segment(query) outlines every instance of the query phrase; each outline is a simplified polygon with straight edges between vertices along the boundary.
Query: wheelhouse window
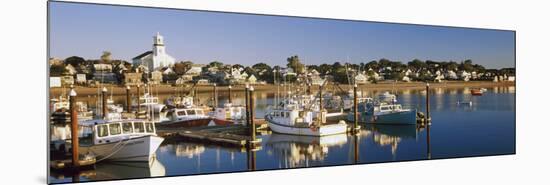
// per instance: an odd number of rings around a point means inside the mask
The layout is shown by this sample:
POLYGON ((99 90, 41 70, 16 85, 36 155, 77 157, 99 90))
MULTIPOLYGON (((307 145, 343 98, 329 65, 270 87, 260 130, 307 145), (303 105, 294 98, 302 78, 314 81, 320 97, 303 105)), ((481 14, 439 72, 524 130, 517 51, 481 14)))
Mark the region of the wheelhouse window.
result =
POLYGON ((104 137, 109 135, 108 132, 108 126, 106 125, 100 125, 98 126, 97 127, 97 136, 100 137, 104 137))
POLYGON ((146 132, 150 133, 154 133, 154 131, 153 124, 150 122, 146 122, 148 123, 145 123, 146 132))
POLYGON ((196 115, 195 110, 191 109, 189 110, 187 110, 187 114, 190 115, 195 115, 195 113, 196 115))
POLYGON ((177 114, 178 116, 182 116, 186 115, 186 111, 178 111, 177 114))
POLYGON ((133 127, 131 122, 125 122, 127 123, 122 123, 122 129, 124 134, 133 133, 133 127))
POLYGON ((88 126, 80 126, 79 129, 79 144, 82 145, 89 145, 93 143, 93 131, 92 127, 88 126))
POLYGON ((133 123, 134 125, 134 131, 137 133, 143 133, 145 132, 145 128, 144 127, 143 122, 135 122, 133 123))
POLYGON ((109 124, 109 129, 110 135, 116 135, 121 134, 121 127, 119 123, 112 123, 114 124, 109 124))

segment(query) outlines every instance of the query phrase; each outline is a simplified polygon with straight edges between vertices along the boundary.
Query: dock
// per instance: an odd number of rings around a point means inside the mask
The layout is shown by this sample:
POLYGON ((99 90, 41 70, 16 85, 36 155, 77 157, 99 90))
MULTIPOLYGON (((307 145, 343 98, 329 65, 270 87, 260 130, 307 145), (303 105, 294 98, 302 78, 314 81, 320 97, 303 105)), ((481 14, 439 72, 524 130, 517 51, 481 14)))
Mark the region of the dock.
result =
MULTIPOLYGON (((238 124, 233 125, 215 126, 196 127, 184 128, 171 128, 157 127, 157 135, 165 138, 168 140, 181 140, 197 142, 218 145, 238 147, 246 147, 247 144, 258 145, 262 142, 261 138, 257 138, 253 140, 251 136, 248 133, 249 128, 246 126, 238 124)), ((267 124, 257 124, 256 126, 261 128, 265 131, 266 128, 268 128, 267 124)), ((260 132, 260 128, 258 131, 260 132)))

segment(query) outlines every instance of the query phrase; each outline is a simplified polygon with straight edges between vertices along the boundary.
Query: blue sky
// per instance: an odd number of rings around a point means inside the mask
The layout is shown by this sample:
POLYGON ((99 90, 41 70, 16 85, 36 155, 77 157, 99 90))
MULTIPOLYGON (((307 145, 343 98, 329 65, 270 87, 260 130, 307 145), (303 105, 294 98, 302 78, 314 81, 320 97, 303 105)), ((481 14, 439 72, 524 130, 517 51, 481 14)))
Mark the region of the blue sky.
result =
POLYGON ((216 60, 224 63, 250 65, 260 62, 264 62, 272 65, 286 65, 286 58, 292 55, 297 55, 307 64, 333 63, 337 61, 355 63, 366 62, 383 58, 405 62, 415 59, 440 61, 472 59, 474 63, 481 64, 488 68, 514 67, 514 32, 508 31, 427 26, 319 19, 208 12, 164 9, 129 7, 57 2, 50 2, 50 57, 64 58, 75 55, 90 59, 97 59, 103 51, 112 51, 113 58, 130 61, 134 57, 152 48, 152 37, 159 31, 165 38, 166 52, 179 61, 191 60, 196 63, 208 63, 216 60))

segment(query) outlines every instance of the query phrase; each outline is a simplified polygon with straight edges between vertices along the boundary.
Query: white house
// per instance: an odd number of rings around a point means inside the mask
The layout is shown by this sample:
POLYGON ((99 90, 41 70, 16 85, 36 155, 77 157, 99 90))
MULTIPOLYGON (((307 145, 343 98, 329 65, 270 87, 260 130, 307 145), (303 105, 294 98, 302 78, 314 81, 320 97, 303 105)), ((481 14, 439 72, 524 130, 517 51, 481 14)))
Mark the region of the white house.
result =
POLYGON ((50 77, 50 79, 49 83, 50 87, 61 87, 61 77, 50 77))
POLYGON ((75 67, 70 64, 68 64, 65 66, 65 70, 69 73, 68 74, 72 75, 76 74, 77 71, 76 71, 75 67))
POLYGON ((410 82, 410 80, 409 76, 403 76, 402 81, 406 82, 410 82))
POLYGON ((248 77, 247 82, 249 82, 251 84, 256 84, 257 79, 254 74, 252 74, 248 77))
POLYGON ((185 72, 185 75, 196 76, 200 75, 202 71, 202 66, 194 64, 195 65, 192 65, 190 69, 185 72))
POLYGON ((366 84, 368 81, 368 79, 364 74, 360 73, 359 74, 355 76, 355 82, 358 84, 366 84))
POLYGON ((93 64, 93 66, 96 72, 100 71, 105 72, 112 72, 112 65, 110 64, 103 63, 99 63, 97 64, 93 64))
POLYGON ((79 84, 85 84, 87 80, 86 78, 86 74, 76 74, 76 83, 79 84))
POLYGON ((454 80, 458 79, 457 75, 456 74, 453 70, 449 70, 448 72, 447 70, 446 77, 447 79, 451 79, 454 80))
POLYGON ((163 75, 167 75, 175 73, 172 69, 171 67, 166 67, 162 72, 163 75))
POLYGON ((153 71, 160 68, 164 67, 168 67, 174 64, 175 63, 175 59, 166 53, 165 46, 163 40, 163 36, 162 36, 157 32, 156 36, 153 37, 153 44, 152 51, 147 51, 137 56, 132 59, 133 63, 134 66, 138 66, 142 65, 147 67, 149 71, 153 71))

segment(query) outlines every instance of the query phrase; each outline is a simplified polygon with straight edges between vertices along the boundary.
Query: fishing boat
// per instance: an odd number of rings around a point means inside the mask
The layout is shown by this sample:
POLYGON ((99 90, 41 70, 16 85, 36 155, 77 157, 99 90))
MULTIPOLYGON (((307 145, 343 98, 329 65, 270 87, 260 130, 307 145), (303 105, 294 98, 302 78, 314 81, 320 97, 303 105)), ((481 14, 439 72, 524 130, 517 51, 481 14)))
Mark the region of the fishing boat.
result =
MULTIPOLYGON (((70 121, 70 114, 69 110, 70 108, 68 98, 66 98, 62 96, 61 95, 58 99, 56 98, 50 100, 51 106, 50 110, 52 111, 51 116, 51 120, 55 122, 63 122, 70 121)), ((93 119, 93 111, 89 110, 87 104, 83 103, 85 102, 76 102, 76 108, 78 115, 78 119, 82 121, 85 120, 93 119)))
POLYGON ((391 93, 387 91, 383 93, 378 96, 379 99, 378 100, 382 102, 396 103, 397 101, 397 96, 395 94, 391 94, 391 93))
POLYGON ((171 108, 175 108, 188 107, 193 105, 193 97, 191 96, 182 96, 184 97, 176 96, 172 96, 168 98, 165 101, 166 106, 171 109, 171 108))
POLYGON ((471 94, 475 96, 479 96, 483 95, 483 91, 480 89, 472 89, 471 92, 471 94))
POLYGON ((214 111, 210 112, 212 118, 216 125, 240 124, 244 124, 245 123, 246 115, 246 108, 243 106, 238 105, 234 105, 231 103, 224 103, 224 106, 215 108, 214 111))
MULTIPOLYGON (((416 124, 417 116, 417 109, 407 109, 403 108, 401 104, 392 104, 384 102, 363 102, 358 105, 359 122, 367 123, 386 124, 416 124)), ((354 114, 350 113, 346 118, 350 121, 354 121, 354 114)))
POLYGON ((322 124, 326 118, 326 112, 322 111, 318 113, 306 108, 299 108, 299 104, 291 100, 287 101, 284 101, 285 105, 281 108, 279 107, 269 110, 265 117, 269 127, 274 132, 285 134, 299 135, 318 136, 332 135, 346 133, 347 129, 347 125, 342 121, 335 124, 322 124))
POLYGON ((154 123, 149 121, 138 119, 108 120, 89 120, 78 123, 82 131, 78 133, 82 136, 79 139, 79 153, 92 154, 97 157, 98 162, 103 160, 118 161, 149 161, 154 157, 156 151, 164 139, 156 135, 156 129, 154 123))
POLYGON ((145 93, 144 95, 139 98, 139 108, 140 112, 137 114, 139 114, 141 118, 147 118, 151 119, 156 122, 168 121, 167 114, 168 109, 166 105, 160 103, 158 97, 152 95, 148 93, 145 93))

